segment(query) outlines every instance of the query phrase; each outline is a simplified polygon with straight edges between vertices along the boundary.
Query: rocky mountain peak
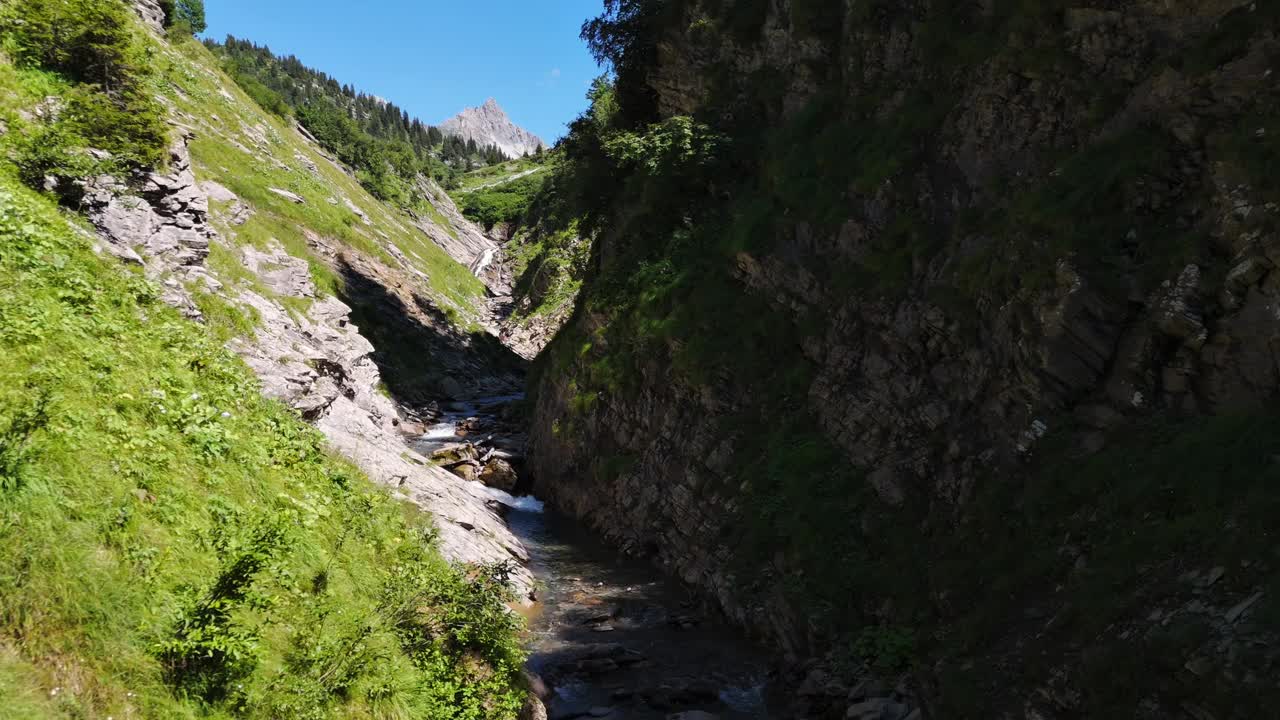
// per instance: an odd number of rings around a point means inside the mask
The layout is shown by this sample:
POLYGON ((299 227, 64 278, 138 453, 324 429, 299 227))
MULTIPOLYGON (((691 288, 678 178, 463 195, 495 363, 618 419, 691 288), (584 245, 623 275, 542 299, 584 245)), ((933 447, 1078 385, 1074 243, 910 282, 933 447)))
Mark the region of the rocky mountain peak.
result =
POLYGON ((494 98, 489 98, 483 105, 466 109, 453 118, 441 124, 440 129, 445 135, 458 136, 468 141, 473 140, 480 146, 495 145, 511 158, 518 158, 527 153, 532 154, 541 146, 546 147, 545 142, 532 133, 514 123, 494 98))

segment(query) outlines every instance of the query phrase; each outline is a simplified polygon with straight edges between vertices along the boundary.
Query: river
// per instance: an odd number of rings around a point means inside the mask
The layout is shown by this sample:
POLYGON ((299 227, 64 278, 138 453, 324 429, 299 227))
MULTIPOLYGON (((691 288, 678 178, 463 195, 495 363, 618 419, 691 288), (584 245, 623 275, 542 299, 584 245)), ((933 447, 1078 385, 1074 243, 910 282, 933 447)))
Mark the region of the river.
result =
MULTIPOLYGON (((756 720, 770 717, 765 698, 769 665, 765 655, 722 620, 702 610, 701 604, 680 585, 667 579, 652 567, 620 554, 572 520, 557 514, 532 497, 516 497, 496 489, 487 491, 506 508, 506 522, 529 550, 531 570, 537 581, 537 603, 521 612, 527 619, 528 668, 548 685, 548 710, 551 720, 597 717, 618 720, 653 720, 684 712, 685 720, 756 720)), ((461 440, 489 446, 510 457, 521 440, 502 431, 501 408, 519 397, 478 399, 450 406, 415 446, 426 454, 461 440)))

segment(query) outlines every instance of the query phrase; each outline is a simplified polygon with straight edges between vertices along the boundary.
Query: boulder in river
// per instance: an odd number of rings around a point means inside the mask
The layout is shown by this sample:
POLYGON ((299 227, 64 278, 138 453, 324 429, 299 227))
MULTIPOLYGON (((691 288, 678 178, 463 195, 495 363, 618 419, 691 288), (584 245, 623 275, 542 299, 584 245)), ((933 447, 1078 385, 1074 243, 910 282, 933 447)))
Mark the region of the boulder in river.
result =
POLYGON ((431 453, 431 459, 440 465, 447 468, 456 464, 475 461, 479 460, 479 451, 475 446, 469 443, 455 443, 443 447, 431 453))
POLYGON ((448 468, 453 474, 468 481, 474 481, 478 479, 479 471, 477 465, 469 462, 465 462, 448 468))
POLYGON ((548 720, 548 713, 543 700, 536 695, 531 693, 526 699, 525 703, 518 716, 518 720, 548 720))
POLYGON ((479 476, 479 480, 486 485, 507 492, 513 492, 518 482, 518 476, 510 463, 500 458, 492 458, 484 467, 479 476))

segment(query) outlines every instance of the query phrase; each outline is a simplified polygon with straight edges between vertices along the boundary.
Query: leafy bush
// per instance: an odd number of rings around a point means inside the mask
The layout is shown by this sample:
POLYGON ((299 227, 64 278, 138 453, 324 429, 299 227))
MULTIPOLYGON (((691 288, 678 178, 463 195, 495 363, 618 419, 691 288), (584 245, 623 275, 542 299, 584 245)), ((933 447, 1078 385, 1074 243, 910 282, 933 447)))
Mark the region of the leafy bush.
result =
POLYGON ((198 34, 204 32, 207 28, 204 0, 177 0, 171 17, 173 26, 181 26, 187 29, 191 34, 198 34))
POLYGON ((75 82, 98 86, 103 92, 112 93, 128 85, 143 74, 144 59, 138 45, 134 42, 130 12, 120 0, 15 0, 0 11, 0 33, 5 36, 6 46, 19 64, 39 66, 61 73, 75 82))
POLYGON ((0 429, 0 492, 16 490, 20 487, 24 465, 30 460, 33 452, 32 444, 33 436, 48 424, 47 410, 49 399, 47 394, 39 393, 33 398, 23 398, 24 402, 15 410, 0 413, 0 416, 8 416, 7 425, 0 429))
POLYGON ((147 85, 149 81, 148 60, 144 43, 136 34, 131 11, 119 0, 17 0, 0 9, 0 39, 20 66, 37 67, 56 72, 74 84, 56 108, 17 142, 22 177, 30 184, 38 184, 47 175, 77 178, 97 168, 79 152, 90 146, 112 153, 115 162, 124 166, 153 166, 163 161, 167 135, 162 109, 152 97, 147 85))
POLYGON ((465 216, 489 230, 499 223, 514 223, 519 221, 529 209, 534 195, 540 187, 540 179, 532 176, 494 188, 476 191, 462 196, 461 209, 465 216))
POLYGON ((118 161, 141 167, 151 167, 163 162, 167 136, 167 129, 162 108, 142 88, 128 87, 111 96, 78 88, 68 95, 65 120, 72 132, 81 137, 92 147, 112 153, 118 161))
POLYGON ((226 532, 214 546, 219 555, 227 558, 221 571, 210 587, 202 591, 189 593, 177 612, 173 637, 155 644, 153 651, 163 663, 170 682, 208 701, 225 700, 233 685, 253 673, 259 658, 257 633, 252 629, 234 622, 234 613, 246 610, 268 610, 271 605, 270 596, 254 591, 254 584, 258 573, 274 560, 286 538, 281 518, 271 518, 250 533, 243 546, 237 547, 226 532))
POLYGON ((865 628, 854 643, 853 652, 867 662, 874 668, 883 673, 900 672, 908 668, 914 658, 915 646, 915 633, 911 629, 894 626, 877 626, 865 628))
POLYGON ((88 143, 83 137, 71 130, 67 123, 52 123, 34 126, 13 139, 13 157, 19 177, 30 187, 40 187, 46 178, 75 178, 90 176, 99 166, 94 159, 82 150, 88 143))

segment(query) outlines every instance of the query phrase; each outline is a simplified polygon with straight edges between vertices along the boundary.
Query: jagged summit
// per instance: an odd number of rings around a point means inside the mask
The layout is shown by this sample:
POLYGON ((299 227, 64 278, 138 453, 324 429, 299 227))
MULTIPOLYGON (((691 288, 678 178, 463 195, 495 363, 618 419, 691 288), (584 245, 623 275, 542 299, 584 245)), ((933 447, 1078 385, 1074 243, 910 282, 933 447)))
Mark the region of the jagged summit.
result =
POLYGON ((531 154, 545 144, 540 138, 515 124, 500 106, 494 98, 489 98, 482 106, 468 108, 439 126, 444 135, 459 136, 468 141, 473 140, 481 146, 495 145, 510 157, 517 158, 527 153, 531 154))

